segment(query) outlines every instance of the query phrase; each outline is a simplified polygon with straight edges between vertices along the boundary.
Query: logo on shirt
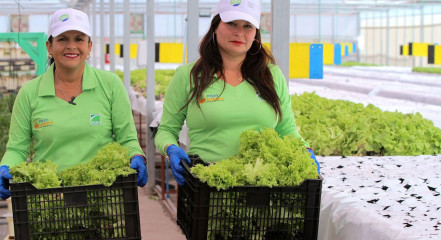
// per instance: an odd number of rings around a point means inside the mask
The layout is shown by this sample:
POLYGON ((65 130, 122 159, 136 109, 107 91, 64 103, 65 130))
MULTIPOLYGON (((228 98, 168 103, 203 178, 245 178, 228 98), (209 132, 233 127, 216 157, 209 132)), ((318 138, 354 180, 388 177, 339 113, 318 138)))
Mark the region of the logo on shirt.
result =
POLYGON ((50 119, 41 119, 39 120, 35 120, 33 121, 33 125, 34 129, 41 129, 41 128, 53 126, 54 122, 49 120, 50 119))
POLYGON ((219 97, 219 95, 217 94, 209 94, 205 95, 202 95, 202 97, 199 101, 199 105, 200 104, 212 102, 224 101, 224 98, 219 97))
POLYGON ((236 6, 240 5, 241 1, 242 0, 231 0, 230 3, 232 6, 236 6))
POLYGON ((101 125, 101 121, 100 114, 90 114, 90 125, 93 126, 99 126, 101 125))

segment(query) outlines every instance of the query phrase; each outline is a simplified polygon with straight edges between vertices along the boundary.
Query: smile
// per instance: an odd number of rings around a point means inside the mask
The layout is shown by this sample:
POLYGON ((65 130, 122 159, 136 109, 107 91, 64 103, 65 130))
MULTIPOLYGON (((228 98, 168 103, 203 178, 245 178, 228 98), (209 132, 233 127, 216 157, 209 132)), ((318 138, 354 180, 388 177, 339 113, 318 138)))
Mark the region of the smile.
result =
POLYGON ((78 54, 64 54, 64 56, 70 58, 74 58, 80 55, 78 54))
POLYGON ((234 44, 238 45, 242 45, 245 43, 238 41, 230 41, 234 44))

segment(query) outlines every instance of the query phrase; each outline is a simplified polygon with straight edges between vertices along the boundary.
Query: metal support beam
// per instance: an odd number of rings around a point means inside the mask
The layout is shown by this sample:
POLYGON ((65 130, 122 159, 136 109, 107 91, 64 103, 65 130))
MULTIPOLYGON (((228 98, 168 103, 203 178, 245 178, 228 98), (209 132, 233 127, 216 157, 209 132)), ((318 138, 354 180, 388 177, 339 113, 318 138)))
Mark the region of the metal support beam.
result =
POLYGON ((110 10, 109 21, 110 19, 109 28, 109 46, 110 64, 110 70, 111 72, 115 72, 115 59, 116 61, 115 54, 115 5, 115 0, 110 0, 109 5, 110 3, 110 10))
MULTIPOLYGON (((357 62, 361 62, 362 61, 361 59, 360 44, 359 40, 361 35, 361 30, 362 26, 361 25, 361 13, 358 13, 357 16, 357 22, 358 20, 357 26, 358 24, 357 31, 356 48, 357 58, 357 62)), ((367 30, 365 27, 365 34, 367 34, 367 30)), ((363 44, 365 44, 364 49, 366 49, 366 43, 363 44)), ((367 35, 366 37, 363 39, 367 39, 367 35)))
POLYGON ((381 65, 383 65, 385 64, 384 57, 385 56, 384 51, 384 40, 383 31, 384 25, 383 21, 384 17, 382 16, 383 14, 383 12, 380 12, 378 13, 379 17, 379 22, 380 38, 379 36, 380 42, 380 61, 381 65))
POLYGON ((386 10, 386 65, 390 65, 389 59, 390 57, 390 14, 390 10, 386 10))
POLYGON ((287 81, 289 81, 289 46, 290 12, 290 1, 286 0, 283 1, 279 0, 271 0, 271 6, 272 16, 271 14, 272 22, 271 47, 271 51, 275 58, 278 65, 281 69, 287 81))
POLYGON ((377 12, 372 12, 372 23, 373 21, 372 28, 372 44, 371 49, 372 55, 372 59, 371 63, 378 64, 378 63, 375 58, 376 54, 376 48, 377 50, 376 42, 377 40, 376 35, 377 35, 375 30, 376 26, 376 18, 375 13, 377 12))
POLYGON ((47 54, 46 43, 47 37, 45 33, 37 33, 19 32, 21 33, 13 32, 8 33, 0 33, 0 41, 13 41, 17 42, 36 64, 36 75, 42 75, 46 70, 46 66, 47 54), (35 47, 32 42, 37 42, 35 47))
MULTIPOLYGON (((425 42, 424 33, 424 21, 425 23, 424 18, 425 20, 424 11, 424 0, 423 3, 421 7, 420 18, 421 19, 420 24, 420 42, 424 43, 425 42)), ((420 57, 420 66, 423 66, 423 58, 420 57)))
POLYGON ((124 74, 123 79, 124 77, 124 84, 127 90, 129 90, 131 81, 130 78, 131 78, 130 67, 130 10, 130 0, 124 0, 124 30, 123 45, 123 49, 124 69, 123 67, 124 74))
POLYGON ((149 180, 146 186, 148 191, 152 192, 154 191, 155 181, 155 148, 153 134, 149 127, 151 122, 153 121, 153 117, 155 98, 155 36, 154 34, 155 30, 154 26, 155 8, 155 0, 146 0, 146 5, 148 6, 146 9, 146 33, 147 49, 146 84, 147 88, 146 101, 146 147, 145 151, 147 159, 147 165, 149 180))
POLYGON ((192 62, 197 60, 199 56, 198 50, 199 38, 199 0, 188 0, 187 3, 188 11, 187 18, 188 20, 187 25, 188 23, 187 43, 188 49, 187 62, 192 62))
POLYGON ((99 47, 100 47, 99 51, 100 63, 100 68, 104 70, 105 68, 105 53, 104 48, 105 50, 104 37, 104 31, 105 27, 104 22, 104 0, 100 0, 100 41, 99 47))
MULTIPOLYGON (((92 3, 92 36, 93 42, 97 42, 97 22, 96 11, 96 7, 95 0, 93 0, 92 3)), ((95 47, 93 51, 94 55, 92 57, 92 66, 96 67, 96 54, 94 54, 98 52, 96 51, 95 47)))

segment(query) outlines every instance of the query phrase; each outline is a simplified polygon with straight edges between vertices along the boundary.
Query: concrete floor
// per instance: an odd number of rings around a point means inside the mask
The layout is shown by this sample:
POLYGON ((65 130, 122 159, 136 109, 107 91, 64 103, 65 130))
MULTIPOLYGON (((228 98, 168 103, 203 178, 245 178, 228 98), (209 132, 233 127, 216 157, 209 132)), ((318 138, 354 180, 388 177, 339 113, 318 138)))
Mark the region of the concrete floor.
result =
POLYGON ((4 200, 1 200, 0 198, 0 239, 4 240, 3 239, 8 236, 9 233, 7 219, 3 216, 8 213, 7 204, 8 203, 4 200))

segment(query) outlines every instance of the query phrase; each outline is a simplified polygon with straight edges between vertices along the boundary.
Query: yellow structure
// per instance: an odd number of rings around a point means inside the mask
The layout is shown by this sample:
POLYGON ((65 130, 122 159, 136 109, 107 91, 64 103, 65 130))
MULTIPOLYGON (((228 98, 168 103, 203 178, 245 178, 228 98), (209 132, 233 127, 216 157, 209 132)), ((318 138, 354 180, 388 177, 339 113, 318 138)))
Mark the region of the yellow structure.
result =
POLYGON ((416 42, 418 43, 413 42, 415 43, 409 43, 409 49, 411 48, 411 51, 409 50, 409 55, 416 56, 427 57, 428 55, 428 47, 430 43, 422 43, 416 42))
POLYGON ((309 78, 309 66, 310 62, 309 53, 309 48, 311 43, 290 43, 290 50, 289 54, 290 58, 289 69, 289 78, 309 78))
POLYGON ((334 63, 334 44, 328 43, 323 43, 323 64, 328 65, 333 65, 334 63))
POLYGON ((437 65, 441 65, 441 45, 435 45, 434 48, 434 64, 437 65))
POLYGON ((180 63, 182 62, 183 52, 183 43, 159 43, 159 62, 164 63, 180 63))
POLYGON ((406 56, 410 55, 409 54, 409 45, 402 45, 401 48, 402 46, 402 51, 401 55, 406 56))

